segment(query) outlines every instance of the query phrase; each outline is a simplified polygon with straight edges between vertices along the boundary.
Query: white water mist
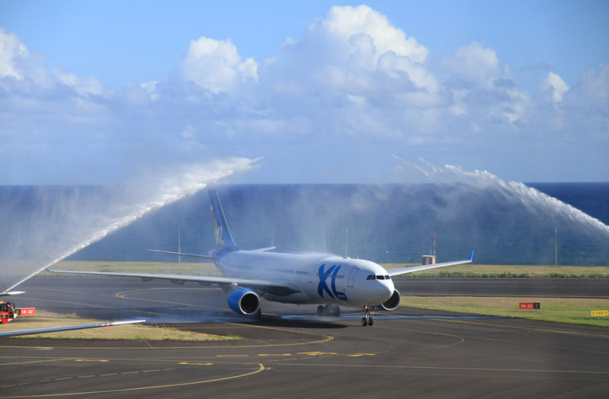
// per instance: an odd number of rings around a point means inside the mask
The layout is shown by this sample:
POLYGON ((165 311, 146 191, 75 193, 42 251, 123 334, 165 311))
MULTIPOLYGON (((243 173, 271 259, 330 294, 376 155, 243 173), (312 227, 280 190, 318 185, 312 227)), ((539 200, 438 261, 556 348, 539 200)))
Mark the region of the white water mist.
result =
POLYGON ((518 202, 532 212, 542 212, 560 224, 563 220, 568 220, 585 228, 587 233, 596 233, 604 235, 609 239, 609 226, 597 219, 572 206, 522 183, 513 181, 506 181, 487 171, 474 170, 470 172, 458 166, 448 165, 441 167, 436 166, 426 161, 422 160, 417 164, 394 157, 402 162, 401 172, 404 176, 411 169, 423 175, 428 182, 436 184, 460 184, 475 189, 492 189, 505 198, 518 202))
POLYGON ((2 268, 5 272, 0 280, 0 290, 11 290, 46 268, 139 219, 153 211, 200 191, 209 184, 239 172, 250 170, 255 166, 256 160, 236 158, 208 164, 191 164, 174 167, 170 170, 156 170, 153 174, 141 175, 135 180, 126 185, 122 186, 109 196, 107 192, 86 198, 77 191, 70 198, 60 199, 50 197, 42 199, 44 211, 30 215, 24 215, 12 220, 19 225, 5 226, 9 242, 3 242, 2 268))

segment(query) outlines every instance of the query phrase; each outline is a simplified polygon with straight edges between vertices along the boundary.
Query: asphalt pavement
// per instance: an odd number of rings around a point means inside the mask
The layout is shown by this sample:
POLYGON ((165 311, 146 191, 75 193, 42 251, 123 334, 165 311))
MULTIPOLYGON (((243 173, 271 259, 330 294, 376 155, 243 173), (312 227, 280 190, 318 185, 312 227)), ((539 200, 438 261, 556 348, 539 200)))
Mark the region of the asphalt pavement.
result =
POLYGON ((393 312, 376 315, 374 327, 361 327, 361 311, 344 309, 340 319, 317 318, 314 306, 283 305, 263 301, 263 319, 256 322, 240 318, 228 311, 223 292, 218 289, 189 284, 177 286, 164 282, 150 282, 121 278, 61 277, 31 279, 22 288, 28 292, 17 300, 21 303, 50 311, 100 318, 127 318, 144 317, 156 323, 172 323, 172 327, 221 335, 229 334, 243 337, 239 342, 168 342, 0 338, 0 398, 72 397, 103 398, 164 397, 181 398, 205 397, 276 398, 348 397, 353 398, 436 397, 459 398, 484 397, 605 397, 609 389, 609 332, 603 328, 524 320, 495 318, 403 308, 393 312))

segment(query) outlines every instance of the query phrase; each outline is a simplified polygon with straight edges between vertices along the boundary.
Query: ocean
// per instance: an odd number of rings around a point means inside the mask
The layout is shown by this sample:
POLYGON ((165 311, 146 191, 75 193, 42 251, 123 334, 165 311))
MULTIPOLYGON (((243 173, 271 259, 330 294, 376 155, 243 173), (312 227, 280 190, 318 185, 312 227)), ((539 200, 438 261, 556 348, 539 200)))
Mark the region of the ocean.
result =
MULTIPOLYGON (((243 250, 274 246, 281 252, 323 252, 368 259, 381 263, 419 263, 422 255, 435 251, 438 261, 464 259, 473 248, 477 264, 574 265, 609 265, 609 183, 538 183, 525 185, 413 184, 409 185, 221 185, 217 190, 235 240, 243 250)), ((99 228, 117 212, 117 203, 127 208, 126 200, 115 193, 115 188, 86 186, 72 187, 26 187, 0 186, 0 216, 5 221, 0 228, 0 253, 9 259, 36 258, 37 252, 52 252, 40 257, 45 260, 54 259, 63 248, 63 240, 72 244, 79 240, 80 229, 86 224, 86 235, 99 228)), ((176 261, 175 257, 156 254, 144 250, 157 249, 206 254, 214 245, 207 191, 203 191, 162 207, 69 256, 69 260, 144 261, 176 261)))

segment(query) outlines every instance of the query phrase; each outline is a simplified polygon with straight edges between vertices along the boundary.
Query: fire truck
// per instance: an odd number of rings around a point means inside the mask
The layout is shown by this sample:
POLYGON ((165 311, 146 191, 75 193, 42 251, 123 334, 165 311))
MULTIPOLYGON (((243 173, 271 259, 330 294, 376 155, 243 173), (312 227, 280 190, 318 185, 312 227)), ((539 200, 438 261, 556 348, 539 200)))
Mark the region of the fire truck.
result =
POLYGON ((0 323, 5 324, 13 320, 18 316, 34 316, 36 312, 34 308, 15 308, 15 304, 10 302, 6 302, 0 301, 0 323))

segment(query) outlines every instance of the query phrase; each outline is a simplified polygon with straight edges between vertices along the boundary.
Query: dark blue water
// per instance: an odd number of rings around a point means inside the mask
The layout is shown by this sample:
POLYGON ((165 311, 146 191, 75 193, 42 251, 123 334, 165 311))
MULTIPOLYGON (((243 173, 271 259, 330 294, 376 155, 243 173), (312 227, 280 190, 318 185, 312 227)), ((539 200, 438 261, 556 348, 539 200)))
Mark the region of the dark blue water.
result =
MULTIPOLYGON (((218 187, 218 192, 237 245, 246 250, 274 245, 282 252, 327 252, 385 262, 417 263, 434 248, 432 232, 437 232, 437 261, 462 259, 474 248, 476 264, 554 264, 556 258, 560 265, 609 265, 609 235, 595 227, 566 217, 547 205, 497 190, 493 187, 477 188, 461 185, 425 185, 239 185, 218 187)), ((214 246, 207 191, 203 191, 159 210, 108 236, 71 256, 70 260, 129 260, 172 261, 176 258, 145 252, 148 248, 178 251, 178 230, 180 230, 182 252, 205 253, 214 246)), ((57 207, 82 203, 84 199, 95 197, 96 201, 84 201, 88 206, 74 206, 74 218, 79 218, 78 213, 102 213, 114 199, 111 188, 91 187, 0 187, 3 224, 0 228, 0 252, 7 257, 14 257, 16 234, 28 239, 39 237, 35 232, 48 230, 44 240, 56 240, 59 246, 69 224, 54 222, 53 217, 57 207), (53 221, 41 224, 39 220, 53 221)), ((605 223, 609 224, 609 183, 549 183, 529 185, 572 206, 605 223)), ((35 252, 38 245, 24 245, 17 246, 35 252)))

